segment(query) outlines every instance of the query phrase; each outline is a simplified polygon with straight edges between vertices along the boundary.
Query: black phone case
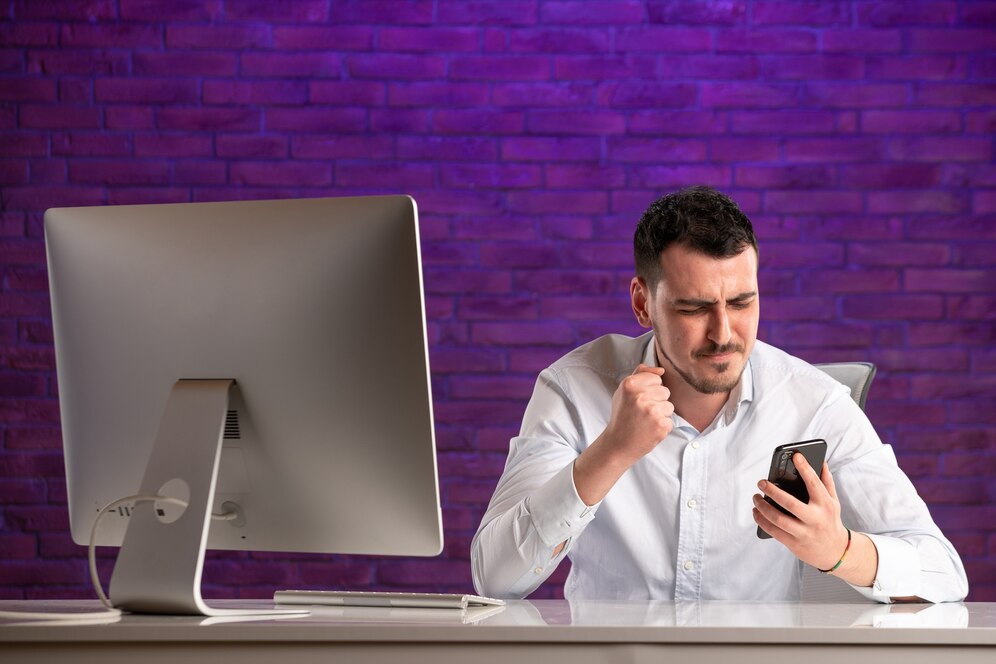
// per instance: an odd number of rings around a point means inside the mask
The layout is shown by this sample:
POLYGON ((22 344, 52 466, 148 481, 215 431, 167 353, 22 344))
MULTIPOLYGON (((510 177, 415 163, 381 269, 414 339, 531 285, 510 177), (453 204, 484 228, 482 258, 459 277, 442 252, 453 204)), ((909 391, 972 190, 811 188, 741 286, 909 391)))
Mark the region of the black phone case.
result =
MULTIPOLYGON (((768 480, 805 504, 809 502, 809 494, 803 479, 798 473, 791 456, 797 451, 803 455, 817 474, 821 474, 826 452, 826 441, 821 439, 815 439, 807 441, 784 444, 776 447, 773 453, 768 476, 768 480)), ((792 514, 786 510, 765 495, 766 501, 784 513, 792 514)), ((762 539, 767 539, 771 536, 758 527, 757 536, 762 539)))

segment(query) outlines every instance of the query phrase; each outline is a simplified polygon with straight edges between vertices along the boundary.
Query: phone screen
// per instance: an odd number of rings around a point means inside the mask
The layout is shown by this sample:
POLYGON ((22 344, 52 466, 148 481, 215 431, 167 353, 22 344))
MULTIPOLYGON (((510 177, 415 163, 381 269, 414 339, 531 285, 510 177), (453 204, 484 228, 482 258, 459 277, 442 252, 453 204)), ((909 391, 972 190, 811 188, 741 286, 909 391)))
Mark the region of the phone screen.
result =
MULTIPOLYGON (((801 453, 817 473, 821 472, 826 452, 826 441, 821 439, 815 439, 807 441, 784 444, 776 447, 772 455, 771 463, 767 479, 783 490, 804 503, 809 503, 809 493, 804 481, 798 472, 792 459, 793 454, 797 452, 801 453)), ((786 510, 765 495, 765 500, 784 513, 792 514, 786 510)), ((757 537, 764 539, 771 537, 758 526, 757 537)))

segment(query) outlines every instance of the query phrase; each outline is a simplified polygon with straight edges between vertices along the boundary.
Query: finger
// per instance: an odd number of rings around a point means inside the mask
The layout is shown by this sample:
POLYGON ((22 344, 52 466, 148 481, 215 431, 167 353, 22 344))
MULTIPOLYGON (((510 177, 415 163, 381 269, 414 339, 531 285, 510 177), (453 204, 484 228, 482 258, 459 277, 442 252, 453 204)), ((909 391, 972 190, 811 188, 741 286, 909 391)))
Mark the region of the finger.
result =
POLYGON ((759 495, 756 494, 752 497, 754 509, 762 515, 766 521, 784 533, 786 537, 793 539, 797 537, 803 525, 801 521, 795 517, 782 512, 759 495))
POLYGON ((787 546, 792 539, 785 531, 779 528, 774 524, 756 507, 752 511, 752 515, 755 522, 760 528, 775 540, 787 546))
POLYGON ((638 375, 636 374, 646 373, 655 375, 659 377, 663 376, 665 371, 663 367, 652 367, 642 363, 637 366, 632 375, 638 375))
POLYGON ((792 460, 800 476, 804 481, 810 497, 810 502, 818 500, 823 496, 829 494, 816 472, 802 453, 796 451, 793 455, 792 460))
POLYGON ((824 462, 821 475, 821 480, 831 497, 836 501, 838 498, 835 487, 835 483, 827 463, 824 462))
POLYGON ((763 480, 757 485, 764 495, 770 498, 776 503, 797 517, 801 519, 805 516, 807 505, 782 489, 772 482, 763 480))

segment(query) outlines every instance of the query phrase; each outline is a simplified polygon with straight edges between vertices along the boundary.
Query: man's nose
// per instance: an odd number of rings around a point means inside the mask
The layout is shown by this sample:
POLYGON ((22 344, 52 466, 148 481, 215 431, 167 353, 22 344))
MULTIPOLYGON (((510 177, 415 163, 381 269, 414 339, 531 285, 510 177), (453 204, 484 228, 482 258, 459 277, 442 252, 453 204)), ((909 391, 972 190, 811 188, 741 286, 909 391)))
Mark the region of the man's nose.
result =
POLYGON ((727 312, 724 307, 717 307, 714 311, 710 320, 709 339, 716 344, 721 346, 726 344, 731 340, 732 336, 727 312))

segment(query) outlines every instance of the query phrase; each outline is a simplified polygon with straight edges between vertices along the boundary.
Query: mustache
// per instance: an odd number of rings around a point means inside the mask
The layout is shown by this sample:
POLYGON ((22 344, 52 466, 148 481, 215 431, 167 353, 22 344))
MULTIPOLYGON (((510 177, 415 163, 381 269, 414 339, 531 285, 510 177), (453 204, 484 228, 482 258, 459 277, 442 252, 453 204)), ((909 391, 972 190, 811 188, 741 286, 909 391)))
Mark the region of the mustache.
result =
POLYGON ((744 349, 743 345, 736 343, 730 343, 722 345, 714 344, 710 346, 696 350, 693 354, 693 357, 697 358, 728 353, 742 353, 744 349))

